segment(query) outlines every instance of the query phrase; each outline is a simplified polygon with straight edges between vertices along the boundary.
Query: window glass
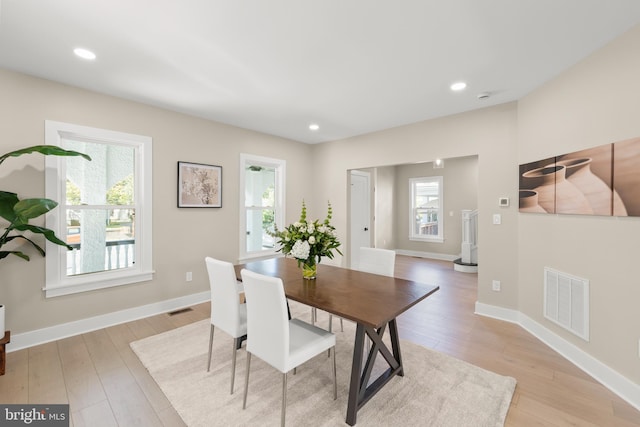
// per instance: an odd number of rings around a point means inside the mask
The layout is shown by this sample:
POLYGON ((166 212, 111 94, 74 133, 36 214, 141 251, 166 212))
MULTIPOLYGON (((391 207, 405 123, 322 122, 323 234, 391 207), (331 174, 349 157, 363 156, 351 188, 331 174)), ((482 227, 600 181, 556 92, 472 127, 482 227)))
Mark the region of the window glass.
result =
POLYGON ((443 229, 442 222, 443 218, 442 189, 442 177, 423 177, 410 179, 411 203, 410 231, 411 229, 410 239, 415 240, 423 240, 442 241, 443 237, 443 229))
POLYGON ((46 143, 87 154, 92 158, 90 162, 80 157, 67 157, 47 156, 46 161, 46 196, 59 202, 59 207, 47 214, 47 226, 52 229, 71 246, 72 250, 53 244, 47 243, 47 296, 55 296, 152 279, 151 194, 151 138, 147 137, 63 123, 46 121, 46 143))
POLYGON ((74 250, 67 254, 67 275, 74 275, 132 267, 135 262, 135 238, 133 222, 135 214, 134 185, 135 147, 92 142, 63 138, 61 143, 64 148, 89 154, 92 159, 90 164, 80 157, 67 158, 66 163, 66 206, 64 206, 67 225, 67 231, 71 227, 74 250))
POLYGON ((275 253, 275 239, 270 233, 274 231, 276 224, 281 228, 284 193, 283 187, 285 168, 285 163, 281 160, 248 155, 242 155, 241 160, 242 180, 241 178, 242 193, 245 197, 241 201, 242 206, 241 233, 241 259, 275 253))
POLYGON ((246 244, 248 252, 259 251, 266 249, 273 248, 274 244, 274 238, 267 233, 274 231, 274 222, 275 168, 249 164, 247 168, 245 183, 245 205, 247 209, 247 223, 246 244))

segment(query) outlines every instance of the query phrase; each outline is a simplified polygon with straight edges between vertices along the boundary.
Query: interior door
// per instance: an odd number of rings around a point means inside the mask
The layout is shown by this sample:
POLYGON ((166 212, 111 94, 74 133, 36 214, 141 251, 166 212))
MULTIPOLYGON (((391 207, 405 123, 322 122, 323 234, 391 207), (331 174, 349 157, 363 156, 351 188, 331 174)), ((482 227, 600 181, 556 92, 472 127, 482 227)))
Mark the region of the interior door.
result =
POLYGON ((351 268, 357 268, 359 257, 359 247, 371 247, 371 220, 370 207, 371 203, 370 198, 370 173, 356 170, 350 172, 350 210, 351 214, 350 223, 350 264, 351 268))

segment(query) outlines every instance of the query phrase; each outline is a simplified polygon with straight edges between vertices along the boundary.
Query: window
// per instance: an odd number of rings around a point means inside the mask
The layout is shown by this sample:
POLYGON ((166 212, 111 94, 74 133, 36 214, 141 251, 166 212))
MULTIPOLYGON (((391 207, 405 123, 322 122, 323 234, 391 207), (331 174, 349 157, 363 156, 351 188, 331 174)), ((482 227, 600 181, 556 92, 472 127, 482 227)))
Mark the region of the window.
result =
POLYGON ((240 168, 241 172, 240 184, 241 192, 244 196, 240 198, 240 259, 260 257, 276 254, 275 239, 268 233, 274 230, 274 226, 283 227, 283 217, 285 196, 284 191, 286 161, 282 160, 241 154, 240 168))
POLYGON ((443 242, 443 199, 442 195, 443 191, 443 180, 441 176, 430 177, 410 178, 410 185, 411 205, 409 222, 410 236, 410 240, 432 241, 437 242, 443 242))
POLYGON ((144 281, 152 279, 152 172, 152 139, 148 137, 51 121, 45 121, 45 143, 85 153, 91 156, 92 162, 79 157, 67 157, 49 156, 45 157, 46 175, 46 197, 58 201, 60 205, 46 215, 47 227, 55 231, 56 235, 73 247, 73 250, 47 242, 46 273, 46 296, 51 297, 144 281))

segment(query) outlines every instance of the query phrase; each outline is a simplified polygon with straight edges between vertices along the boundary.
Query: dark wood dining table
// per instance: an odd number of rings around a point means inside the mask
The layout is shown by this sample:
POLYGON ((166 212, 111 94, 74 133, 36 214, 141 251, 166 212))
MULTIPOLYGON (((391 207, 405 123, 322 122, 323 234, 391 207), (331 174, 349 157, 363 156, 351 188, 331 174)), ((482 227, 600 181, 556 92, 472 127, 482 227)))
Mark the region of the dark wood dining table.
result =
POLYGON ((257 273, 282 278, 285 294, 287 298, 355 322, 356 328, 346 419, 348 425, 355 425, 358 411, 387 383, 395 376, 404 376, 396 317, 438 290, 438 286, 430 285, 403 279, 372 274, 319 263, 316 280, 304 280, 295 259, 280 257, 271 259, 249 262, 235 266, 237 278, 241 280, 241 270, 245 268, 257 273), (384 358, 389 366, 380 376, 372 381, 371 376, 376 358, 379 353, 384 358), (372 343, 366 360, 363 364, 363 357, 365 335, 369 336, 372 343), (387 327, 390 334, 391 349, 381 340, 387 327))

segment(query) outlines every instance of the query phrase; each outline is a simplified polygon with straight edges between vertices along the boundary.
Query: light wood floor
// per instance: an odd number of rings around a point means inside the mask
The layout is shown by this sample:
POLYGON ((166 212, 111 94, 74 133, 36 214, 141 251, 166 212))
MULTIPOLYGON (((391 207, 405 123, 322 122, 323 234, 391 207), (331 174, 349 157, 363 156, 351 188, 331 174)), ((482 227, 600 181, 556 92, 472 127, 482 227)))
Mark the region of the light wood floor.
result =
MULTIPOLYGON (((506 421, 507 426, 640 426, 640 413, 590 377, 518 326, 473 314, 476 297, 477 275, 454 272, 452 263, 397 256, 396 276, 419 281, 438 284, 441 290, 402 315, 398 320, 401 337, 440 351, 498 373, 515 377, 518 383, 506 421)), ((8 354, 6 374, 0 377, 0 403, 70 403, 73 426, 183 426, 182 421, 129 347, 130 342, 209 317, 210 304, 199 304, 191 311, 171 316, 159 315, 38 346, 8 354)), ((378 394, 369 404, 374 404, 378 394)))

